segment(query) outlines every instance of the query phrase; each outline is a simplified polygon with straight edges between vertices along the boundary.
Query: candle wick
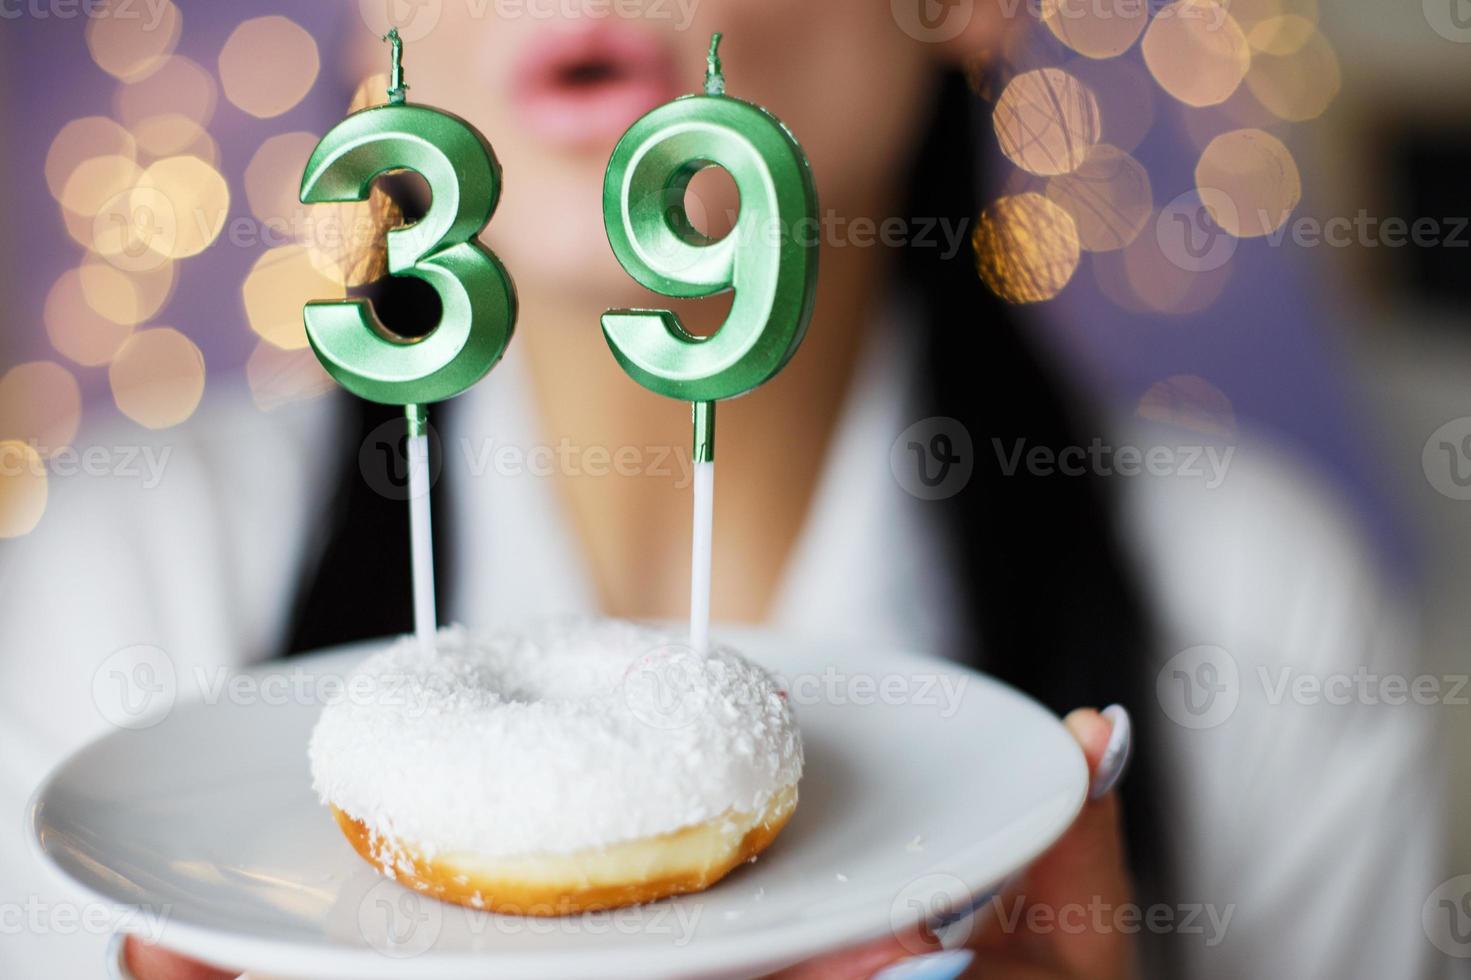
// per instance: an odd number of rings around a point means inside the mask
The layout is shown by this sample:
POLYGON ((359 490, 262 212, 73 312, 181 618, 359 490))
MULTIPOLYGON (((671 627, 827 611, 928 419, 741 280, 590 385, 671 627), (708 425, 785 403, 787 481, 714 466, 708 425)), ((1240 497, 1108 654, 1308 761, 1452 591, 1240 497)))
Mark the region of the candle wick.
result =
POLYGON ((721 61, 718 51, 723 35, 719 32, 715 32, 712 36, 709 52, 707 56, 707 73, 705 83, 705 91, 707 95, 716 96, 725 94, 725 80, 721 61))
POLYGON ((402 62, 403 42, 396 27, 393 27, 383 39, 391 44, 391 69, 388 93, 389 104, 403 104, 406 100, 406 94, 409 87, 405 82, 402 62))

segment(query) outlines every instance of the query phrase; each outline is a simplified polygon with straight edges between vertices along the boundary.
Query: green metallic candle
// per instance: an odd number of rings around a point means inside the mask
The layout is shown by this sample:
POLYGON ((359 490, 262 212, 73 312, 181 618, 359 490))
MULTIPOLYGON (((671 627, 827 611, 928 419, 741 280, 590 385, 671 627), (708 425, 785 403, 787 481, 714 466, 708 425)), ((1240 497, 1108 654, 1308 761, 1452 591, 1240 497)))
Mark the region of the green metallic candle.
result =
POLYGON ((309 303, 305 309, 306 332, 312 346, 328 373, 350 392, 374 402, 405 405, 416 429, 424 424, 420 405, 453 397, 476 383, 499 361, 512 337, 517 310, 515 288, 504 266, 475 239, 494 213, 501 187, 501 171, 489 143, 465 121, 437 109, 405 104, 400 42, 395 29, 387 38, 393 45, 393 69, 389 104, 358 111, 341 122, 322 139, 308 162, 301 185, 302 203, 366 201, 376 177, 393 170, 414 170, 424 178, 433 197, 429 211, 418 223, 387 232, 387 263, 390 274, 419 278, 435 288, 444 309, 438 326, 421 339, 396 336, 379 321, 366 300, 309 303))
POLYGON ((655 109, 634 123, 615 148, 604 179, 604 217, 611 248, 627 272, 647 288, 669 297, 700 298, 734 289, 735 297, 727 321, 707 339, 690 334, 669 310, 610 310, 601 317, 604 334, 617 361, 637 382, 658 394, 695 403, 695 459, 713 459, 715 402, 744 394, 769 380, 790 360, 803 338, 812 314, 818 265, 817 198, 810 166, 799 144, 783 124, 763 108, 725 95, 716 34, 712 40, 704 95, 686 96, 655 109), (684 207, 685 193, 693 176, 708 166, 720 166, 732 176, 740 195, 740 217, 729 235, 714 241, 693 228, 684 207))
POLYGON ((392 49, 389 103, 353 114, 333 128, 314 149, 303 176, 300 198, 305 203, 366 201, 376 178, 389 171, 410 170, 422 175, 433 197, 428 212, 415 224, 386 232, 387 268, 392 275, 418 278, 434 288, 443 306, 440 321, 425 337, 400 337, 382 324, 366 300, 308 303, 304 311, 306 333, 315 352, 329 374, 351 393, 375 402, 403 405, 411 438, 408 443, 414 622, 422 651, 433 652, 436 628, 425 404, 451 398, 477 383, 501 358, 511 339, 517 312, 515 289, 503 265, 476 240, 495 210, 501 187, 501 172, 490 145, 471 125, 448 113, 406 103, 401 41, 395 28, 386 38, 392 49))

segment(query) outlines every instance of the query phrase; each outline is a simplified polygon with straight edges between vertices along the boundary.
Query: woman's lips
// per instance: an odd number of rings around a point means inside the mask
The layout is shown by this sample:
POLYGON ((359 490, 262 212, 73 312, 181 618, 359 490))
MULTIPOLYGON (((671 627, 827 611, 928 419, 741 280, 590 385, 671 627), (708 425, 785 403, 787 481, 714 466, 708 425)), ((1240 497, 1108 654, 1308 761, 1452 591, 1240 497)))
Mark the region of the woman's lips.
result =
POLYGON ((512 99, 524 124, 540 138, 564 148, 605 145, 618 137, 641 115, 678 94, 673 63, 664 45, 651 35, 620 25, 601 25, 573 32, 543 31, 525 48, 513 74, 512 99))

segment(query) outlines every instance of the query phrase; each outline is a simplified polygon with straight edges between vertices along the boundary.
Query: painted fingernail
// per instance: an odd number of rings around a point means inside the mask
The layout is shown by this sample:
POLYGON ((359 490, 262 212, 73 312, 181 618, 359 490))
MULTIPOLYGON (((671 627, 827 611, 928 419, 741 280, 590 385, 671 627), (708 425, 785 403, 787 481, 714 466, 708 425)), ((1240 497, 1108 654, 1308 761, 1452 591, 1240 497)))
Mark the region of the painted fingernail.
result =
POLYGON ((1090 799, 1097 800, 1108 794, 1118 784, 1127 768, 1132 752, 1132 726, 1129 714, 1123 706, 1116 704, 1103 709, 1102 716, 1110 721, 1112 726, 1110 738, 1094 775, 1090 790, 1090 799))
POLYGON ((966 949, 957 949, 924 954, 904 959, 873 975, 872 980, 956 980, 968 967, 974 958, 974 952, 966 949))

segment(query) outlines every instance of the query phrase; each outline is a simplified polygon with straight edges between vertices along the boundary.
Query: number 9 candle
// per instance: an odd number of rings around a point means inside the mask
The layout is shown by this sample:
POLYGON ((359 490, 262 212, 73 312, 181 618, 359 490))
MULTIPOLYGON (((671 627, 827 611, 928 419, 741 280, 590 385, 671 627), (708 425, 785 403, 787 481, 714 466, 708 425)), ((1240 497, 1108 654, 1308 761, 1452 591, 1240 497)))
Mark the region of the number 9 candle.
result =
POLYGON ((348 391, 370 401, 404 406, 409 428, 409 460, 415 624, 422 645, 431 649, 435 623, 428 485, 427 403, 449 399, 474 385, 500 360, 511 338, 518 309, 513 283, 499 260, 475 240, 496 208, 502 182, 500 167, 487 140, 464 120, 434 108, 406 104, 401 41, 395 28, 386 38, 393 54, 388 103, 352 114, 325 135, 310 157, 302 181, 300 199, 305 203, 366 201, 376 178, 389 171, 412 170, 424 177, 433 198, 428 211, 416 224, 387 231, 387 268, 392 275, 419 278, 434 288, 443 306, 439 324, 420 339, 397 336, 379 321, 367 300, 308 303, 303 314, 308 340, 327 372, 348 391))
POLYGON ((707 646, 716 402, 745 394, 771 379, 789 362, 804 337, 812 313, 818 269, 817 198, 810 166, 799 144, 785 126, 764 108, 726 95, 716 33, 711 41, 704 95, 685 96, 653 110, 633 124, 615 148, 606 172, 603 201, 606 230, 613 252, 629 275, 647 288, 669 297, 702 298, 733 289, 735 294, 727 321, 709 338, 693 336, 669 310, 609 310, 602 317, 602 330, 616 360, 635 381, 657 394, 694 403, 695 514, 691 602, 691 642, 698 651, 707 646), (728 171, 741 195, 737 226, 721 240, 711 240, 692 226, 682 203, 693 175, 712 165, 728 171))

